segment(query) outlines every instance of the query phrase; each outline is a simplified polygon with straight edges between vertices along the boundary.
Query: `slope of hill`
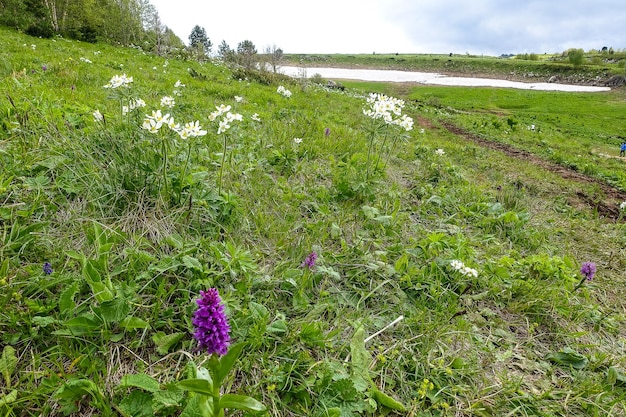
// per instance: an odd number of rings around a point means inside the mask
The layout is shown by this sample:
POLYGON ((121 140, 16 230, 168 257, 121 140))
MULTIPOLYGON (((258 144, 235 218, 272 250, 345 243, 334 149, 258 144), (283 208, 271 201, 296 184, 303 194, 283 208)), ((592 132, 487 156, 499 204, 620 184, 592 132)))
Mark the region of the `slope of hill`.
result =
MULTIPOLYGON (((538 158, 559 155, 599 178, 613 163, 590 155, 610 152, 616 127, 598 120, 606 108, 619 113, 624 101, 619 92, 594 96, 588 111, 577 118, 604 139, 587 147, 586 127, 573 128, 571 119, 535 104, 553 96, 536 96, 520 109, 520 96, 484 92, 367 84, 340 91, 271 74, 232 70, 220 64, 161 59, 133 49, 27 37, 0 29, 0 286, 0 409, 5 416, 72 415, 172 416, 219 415, 219 407, 245 409, 228 415, 252 415, 261 405, 273 416, 380 416, 624 415, 626 411, 624 229, 618 194, 609 196, 596 182, 566 178, 541 166, 469 140, 467 132, 493 142, 516 142, 538 158), (218 289, 230 328, 231 352, 218 364, 194 340, 196 302, 208 288, 218 289), (541 147, 526 126, 541 116, 541 147), (367 94, 373 90, 401 95, 404 103, 367 94), (609 216, 592 203, 609 199, 616 216, 609 216), (560 134, 570 125, 568 147, 560 134)), ((575 96, 557 96, 560 104, 575 96)))

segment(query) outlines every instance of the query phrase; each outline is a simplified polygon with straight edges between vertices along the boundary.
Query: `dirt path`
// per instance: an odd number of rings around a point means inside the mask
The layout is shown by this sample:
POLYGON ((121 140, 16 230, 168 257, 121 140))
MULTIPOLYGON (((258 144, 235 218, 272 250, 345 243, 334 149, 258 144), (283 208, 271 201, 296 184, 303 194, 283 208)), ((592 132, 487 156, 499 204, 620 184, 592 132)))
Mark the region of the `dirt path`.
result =
POLYGON ((447 130, 456 135, 484 147, 502 152, 508 156, 529 162, 546 170, 557 174, 566 180, 580 182, 588 184, 593 184, 601 188, 605 196, 601 200, 580 190, 576 194, 578 201, 589 207, 596 209, 599 215, 615 221, 619 219, 620 213, 620 203, 626 201, 626 193, 605 183, 600 180, 570 169, 560 165, 552 163, 526 151, 511 146, 506 144, 494 142, 483 139, 472 133, 466 130, 447 122, 442 122, 442 124, 447 130))

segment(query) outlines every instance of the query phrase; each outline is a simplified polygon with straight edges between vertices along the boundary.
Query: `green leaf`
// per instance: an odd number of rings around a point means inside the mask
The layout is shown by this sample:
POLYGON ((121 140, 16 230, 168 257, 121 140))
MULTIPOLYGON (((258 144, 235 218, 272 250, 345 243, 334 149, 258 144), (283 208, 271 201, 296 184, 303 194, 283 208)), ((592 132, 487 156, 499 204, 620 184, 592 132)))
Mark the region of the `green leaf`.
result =
POLYGON ((124 388, 133 387, 139 388, 150 392, 154 392, 159 391, 160 387, 159 382, 155 379, 146 374, 132 374, 124 375, 120 383, 120 387, 124 388))
POLYGON ((93 381, 86 379, 74 379, 66 382, 55 392, 53 396, 60 403, 62 412, 67 415, 78 411, 78 405, 85 397, 89 397, 96 401, 101 400, 103 396, 97 385, 93 381))
POLYGON ((151 417, 155 415, 152 405, 152 394, 144 391, 135 390, 128 395, 120 402, 119 407, 127 416, 138 417, 151 417))
POLYGON ((73 312, 75 308, 76 304, 74 300, 75 295, 79 292, 79 283, 75 282, 65 289, 61 294, 59 300, 59 308, 62 315, 65 316, 69 313, 73 312))
POLYGON ((359 326, 355 332, 350 342, 351 356, 351 375, 356 389, 361 392, 365 391, 372 381, 371 380, 368 369, 371 362, 371 357, 365 346, 365 333, 363 327, 359 326))
POLYGON ((201 272, 205 271, 200 261, 194 257, 193 257, 186 255, 182 258, 183 263, 187 268, 201 272))
POLYGON ((390 396, 377 389, 377 388, 372 386, 370 389, 371 396, 375 399, 378 404, 394 410, 402 412, 407 412, 406 407, 401 403, 390 396))
POLYGON ((174 407, 179 406, 184 398, 184 392, 180 390, 176 389, 167 389, 165 390, 160 390, 154 393, 153 398, 153 404, 156 413, 163 408, 174 407))
POLYGON ((212 417, 212 397, 190 393, 189 397, 190 397, 185 408, 183 410, 179 417, 212 417))
POLYGON ((287 326, 286 322, 283 320, 277 320, 273 322, 267 327, 267 332, 272 333, 278 334, 282 334, 286 333, 288 329, 287 326))
POLYGON ((249 307, 251 311, 253 318, 257 319, 264 318, 262 319, 267 319, 269 315, 268 309, 264 306, 261 304, 252 301, 249 303, 249 307))
POLYGON ((262 412, 266 410, 265 406, 254 398, 242 395, 232 394, 224 394, 220 399, 219 404, 220 408, 225 409, 237 409, 246 411, 257 412, 262 412))
POLYGON ((626 386, 626 375, 620 371, 620 370, 615 367, 610 367, 607 372, 607 380, 608 384, 613 385, 622 386, 626 386))
POLYGON ((0 373, 4 378, 7 387, 11 387, 11 377, 16 368, 18 362, 17 358, 15 354, 15 350, 12 346, 6 345, 3 350, 2 355, 0 358, 0 373))
POLYGON ((77 317, 73 318, 65 322, 65 326, 70 330, 71 334, 77 335, 81 335, 93 332, 95 330, 101 327, 102 323, 103 322, 91 316, 84 315, 77 317))
POLYGON ((553 362, 554 362, 560 365, 567 366, 571 367, 575 369, 582 369, 588 364, 588 359, 583 355, 575 351, 570 348, 565 348, 560 352, 546 354, 546 359, 553 362))
POLYGON ((214 378, 214 382, 217 386, 221 386, 223 381, 227 374, 231 371, 242 350, 246 343, 239 343, 230 347, 226 355, 222 356, 215 371, 214 378))
POLYGON ((150 329, 150 324, 144 320, 140 318, 131 316, 128 316, 119 323, 121 327, 127 330, 140 329, 150 329))
POLYGON ((89 260, 85 260, 83 267, 83 276, 92 289, 92 292, 99 304, 112 300, 114 296, 110 289, 102 282, 100 274, 94 265, 95 261, 89 260))
POLYGON ((0 407, 2 407, 11 403, 15 402, 17 399, 17 390, 12 390, 11 392, 4 396, 0 396, 0 407))
POLYGON ((177 387, 185 391, 188 391, 204 395, 211 396, 213 395, 213 389, 212 385, 208 380, 204 379, 195 378, 193 379, 188 379, 178 382, 177 387))
POLYGON ((166 355, 172 347, 185 337, 185 333, 179 333, 166 334, 162 332, 158 332, 153 335, 152 339, 157 347, 157 352, 162 355, 166 355))
POLYGON ((5 258, 0 267, 0 279, 5 278, 8 276, 9 259, 7 258, 5 258))
POLYGON ((101 304, 98 308, 94 308, 94 312, 102 318, 105 323, 117 323, 124 319, 128 314, 130 310, 130 306, 125 298, 118 297, 110 300, 105 301, 101 302, 101 304))
POLYGON ((47 316, 34 316, 31 321, 32 324, 39 327, 46 327, 49 325, 59 323, 59 322, 60 321, 53 317, 47 316))

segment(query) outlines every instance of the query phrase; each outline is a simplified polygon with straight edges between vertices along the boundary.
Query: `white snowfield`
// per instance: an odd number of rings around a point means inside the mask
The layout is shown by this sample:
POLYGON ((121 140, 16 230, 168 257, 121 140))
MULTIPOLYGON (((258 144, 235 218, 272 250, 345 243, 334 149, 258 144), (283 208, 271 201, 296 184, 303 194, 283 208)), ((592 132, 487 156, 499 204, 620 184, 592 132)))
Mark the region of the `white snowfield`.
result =
POLYGON ((334 68, 323 68, 282 66, 279 71, 291 77, 311 77, 317 74, 326 79, 346 79, 388 82, 411 82, 424 84, 454 86, 483 87, 497 87, 534 90, 551 91, 582 92, 595 92, 610 91, 609 87, 586 86, 543 82, 539 83, 531 83, 494 79, 462 77, 451 77, 436 73, 415 72, 391 70, 354 69, 334 68))

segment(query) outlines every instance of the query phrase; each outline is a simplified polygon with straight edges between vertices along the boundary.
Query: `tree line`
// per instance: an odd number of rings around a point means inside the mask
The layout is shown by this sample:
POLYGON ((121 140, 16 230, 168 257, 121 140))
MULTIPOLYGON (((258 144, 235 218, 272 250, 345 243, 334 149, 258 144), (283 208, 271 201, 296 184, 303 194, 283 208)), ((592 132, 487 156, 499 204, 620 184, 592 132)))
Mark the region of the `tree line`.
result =
POLYGON ((48 38, 58 35, 69 38, 93 43, 101 41, 128 46, 134 45, 163 55, 173 48, 184 48, 183 42, 161 20, 155 7, 147 0, 0 0, 0 25, 34 36, 48 38))

